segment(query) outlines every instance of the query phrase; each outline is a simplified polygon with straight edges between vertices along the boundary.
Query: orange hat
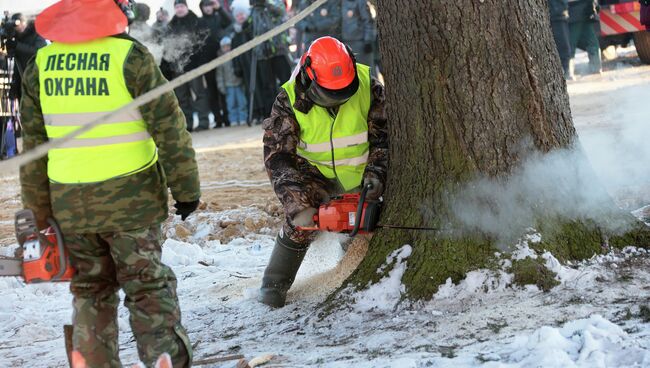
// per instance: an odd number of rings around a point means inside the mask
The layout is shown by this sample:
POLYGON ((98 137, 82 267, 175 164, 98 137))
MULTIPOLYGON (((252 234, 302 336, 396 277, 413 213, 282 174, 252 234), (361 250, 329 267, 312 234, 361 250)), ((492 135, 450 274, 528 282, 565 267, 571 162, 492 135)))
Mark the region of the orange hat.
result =
POLYGON ((306 94, 315 103, 323 107, 333 107, 343 104, 356 93, 359 87, 359 80, 356 68, 356 62, 351 49, 341 42, 333 37, 326 36, 317 39, 310 46, 308 50, 301 58, 301 73, 304 78, 303 85, 307 87, 306 94))
POLYGON ((309 59, 306 71, 310 79, 316 80, 318 85, 327 89, 336 90, 342 89, 350 85, 353 81, 356 75, 356 68, 353 57, 344 43, 330 36, 326 36, 317 39, 311 44, 308 50, 303 56, 301 60, 303 64, 309 59))
POLYGON ((127 18, 114 0, 62 0, 43 10, 36 18, 35 23, 36 30, 42 37, 56 42, 71 43, 83 42, 117 34, 123 33, 128 25, 127 18))

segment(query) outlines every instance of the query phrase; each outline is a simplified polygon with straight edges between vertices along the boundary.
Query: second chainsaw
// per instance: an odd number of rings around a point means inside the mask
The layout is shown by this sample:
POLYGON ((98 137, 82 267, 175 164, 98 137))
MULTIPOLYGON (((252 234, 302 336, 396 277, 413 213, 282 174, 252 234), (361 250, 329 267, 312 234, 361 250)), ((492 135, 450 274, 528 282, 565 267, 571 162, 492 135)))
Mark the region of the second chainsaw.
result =
POLYGON ((53 219, 48 219, 49 228, 39 231, 38 229, 33 211, 27 209, 17 212, 15 219, 15 226, 19 249, 17 257, 0 257, 0 276, 18 276, 23 278, 26 283, 32 283, 58 281, 70 281, 75 272, 69 261, 67 250, 65 249, 61 230, 53 219))

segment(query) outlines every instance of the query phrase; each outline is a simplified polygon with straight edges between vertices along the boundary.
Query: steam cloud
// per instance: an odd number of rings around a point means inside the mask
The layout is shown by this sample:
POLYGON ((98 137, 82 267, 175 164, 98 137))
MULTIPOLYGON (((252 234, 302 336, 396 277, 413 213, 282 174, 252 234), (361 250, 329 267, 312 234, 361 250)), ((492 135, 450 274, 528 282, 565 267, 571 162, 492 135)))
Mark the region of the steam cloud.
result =
MULTIPOLYGON (((612 122, 610 117, 604 117, 605 126, 585 128, 579 135, 581 144, 572 150, 557 150, 544 155, 530 157, 506 179, 479 179, 467 184, 452 201, 452 211, 460 222, 467 228, 481 231, 495 237, 505 244, 519 237, 530 227, 534 227, 536 219, 549 213, 569 219, 580 220, 591 220, 606 231, 620 233, 626 230, 633 221, 620 216, 621 211, 616 205, 628 212, 650 203, 650 125, 641 107, 631 106, 616 106, 616 121, 612 122)), ((638 101, 640 96, 636 95, 627 101, 638 101)))
POLYGON ((197 45, 203 45, 203 47, 220 47, 217 45, 204 45, 207 40, 207 34, 200 33, 190 34, 186 33, 182 34, 167 34, 159 38, 150 27, 133 27, 128 34, 145 45, 154 57, 155 61, 159 64, 163 59, 173 65, 176 69, 176 71, 181 72, 189 62, 192 54, 197 45))

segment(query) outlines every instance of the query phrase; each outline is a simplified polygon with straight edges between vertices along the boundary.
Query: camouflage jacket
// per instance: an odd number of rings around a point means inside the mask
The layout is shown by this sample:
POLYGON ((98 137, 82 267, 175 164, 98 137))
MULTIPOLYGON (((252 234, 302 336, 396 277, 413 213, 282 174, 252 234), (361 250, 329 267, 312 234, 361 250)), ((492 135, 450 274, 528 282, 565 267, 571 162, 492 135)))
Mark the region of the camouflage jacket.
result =
MULTIPOLYGON (((185 119, 174 93, 169 92, 140 107, 140 111, 157 146, 159 156, 158 163, 143 172, 98 183, 86 184, 59 184, 50 182, 47 173, 48 160, 47 156, 24 165, 20 170, 21 191, 24 207, 35 211, 40 226, 44 226, 46 217, 55 217, 65 233, 92 233, 122 231, 145 227, 164 221, 168 215, 168 186, 175 201, 187 202, 198 200, 200 196, 200 188, 197 165, 190 135, 186 129, 185 119)), ((21 104, 21 114, 23 126, 23 146, 26 151, 48 141, 40 103, 38 68, 32 58, 25 71, 21 104)), ((146 47, 135 41, 124 65, 124 75, 130 94, 135 98, 158 86, 167 82, 146 47)))
MULTIPOLYGON (((300 137, 300 127, 292 109, 307 113, 314 103, 306 97, 297 82, 296 95, 296 101, 292 107, 286 92, 282 89, 277 97, 272 109, 271 114, 263 123, 264 133, 264 163, 272 185, 288 217, 292 218, 299 212, 309 207, 318 207, 322 202, 327 200, 327 196, 340 193, 341 189, 337 182, 327 180, 320 174, 319 170, 297 155, 296 150, 300 137)), ((374 176, 385 186, 388 161, 388 134, 385 107, 385 98, 383 85, 373 78, 371 82, 371 103, 368 115, 369 158, 364 177, 374 176)))

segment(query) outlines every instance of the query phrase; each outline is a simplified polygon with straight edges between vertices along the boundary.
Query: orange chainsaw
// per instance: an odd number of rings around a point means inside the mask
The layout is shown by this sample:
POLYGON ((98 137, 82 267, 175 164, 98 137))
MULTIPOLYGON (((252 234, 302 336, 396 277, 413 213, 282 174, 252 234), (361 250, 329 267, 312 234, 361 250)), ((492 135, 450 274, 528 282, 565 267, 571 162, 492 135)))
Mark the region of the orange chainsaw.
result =
POLYGON ((334 198, 330 201, 321 205, 316 213, 313 217, 314 226, 306 227, 295 227, 299 230, 312 231, 325 231, 339 233, 347 233, 351 238, 358 234, 366 234, 374 232, 378 228, 384 228, 404 230, 427 231, 441 231, 441 228, 433 227, 417 227, 398 225, 378 224, 383 201, 366 201, 366 197, 368 190, 372 189, 372 184, 367 184, 360 193, 343 194, 334 198))
POLYGON ((26 283, 32 283, 58 281, 70 281, 75 271, 70 264, 67 251, 64 246, 62 234, 55 220, 48 219, 49 228, 39 231, 37 227, 34 214, 32 210, 27 209, 17 212, 15 218, 15 226, 18 243, 20 248, 17 254, 23 254, 19 257, 6 257, 0 256, 0 276, 21 276, 26 283))
POLYGON ((297 227, 298 230, 315 231, 324 231, 340 233, 349 233, 350 238, 358 234, 365 234, 373 232, 377 226, 381 207, 381 201, 365 201, 367 191, 373 187, 369 184, 359 193, 344 194, 336 197, 320 206, 318 212, 314 215, 313 220, 315 225, 310 227, 297 227))

